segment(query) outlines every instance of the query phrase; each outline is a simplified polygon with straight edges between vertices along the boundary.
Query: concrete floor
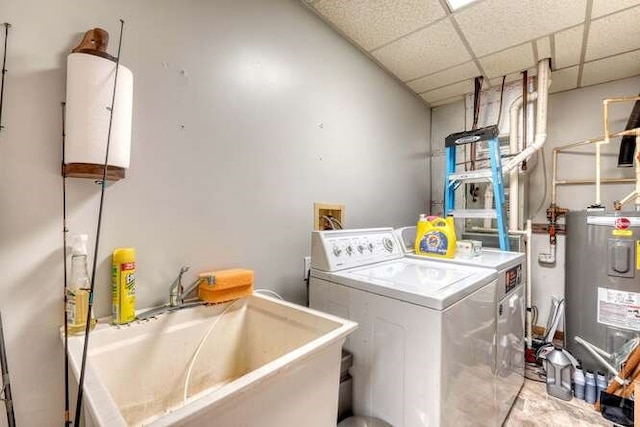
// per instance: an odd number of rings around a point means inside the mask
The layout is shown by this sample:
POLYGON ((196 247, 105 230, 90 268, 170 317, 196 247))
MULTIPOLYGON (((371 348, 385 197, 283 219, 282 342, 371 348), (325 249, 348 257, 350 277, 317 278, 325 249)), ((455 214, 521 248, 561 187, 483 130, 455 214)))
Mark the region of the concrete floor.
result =
POLYGON ((547 395, 545 383, 527 379, 503 426, 508 427, 521 427, 582 426, 613 426, 612 422, 603 418, 600 413, 595 411, 593 406, 581 400, 573 399, 569 402, 547 395))

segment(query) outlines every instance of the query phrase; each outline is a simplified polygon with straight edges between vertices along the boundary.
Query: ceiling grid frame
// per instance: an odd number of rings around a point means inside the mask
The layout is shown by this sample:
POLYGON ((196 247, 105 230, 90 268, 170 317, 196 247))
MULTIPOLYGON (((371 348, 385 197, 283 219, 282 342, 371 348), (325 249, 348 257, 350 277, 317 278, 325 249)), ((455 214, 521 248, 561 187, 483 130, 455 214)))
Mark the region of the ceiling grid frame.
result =
MULTIPOLYGON (((463 83, 472 80, 471 73, 483 76, 484 88, 490 88, 502 79, 495 76, 489 79, 489 74, 507 75, 507 80, 527 69, 534 72, 537 61, 550 54, 553 72, 558 72, 558 91, 571 90, 571 80, 578 68, 577 88, 597 84, 592 82, 609 81, 640 75, 640 65, 632 62, 640 48, 640 39, 635 43, 635 27, 627 23, 628 17, 617 30, 617 37, 623 44, 624 51, 617 51, 614 46, 610 51, 602 48, 603 24, 594 29, 590 23, 635 8, 640 11, 640 0, 570 0, 559 2, 552 0, 522 0, 516 3, 505 0, 478 0, 452 11, 445 0, 430 0, 417 21, 406 6, 408 0, 350 0, 349 4, 341 0, 300 0, 333 29, 355 46, 427 105, 441 105, 461 99, 470 86, 463 83), (336 9, 341 19, 345 19, 345 10, 355 12, 364 10, 367 18, 353 16, 362 32, 362 23, 373 22, 372 28, 364 30, 374 31, 379 27, 395 37, 367 50, 349 35, 349 25, 343 25, 345 31, 317 10, 318 6, 336 9), (518 59, 510 58, 507 52, 503 67, 498 56, 492 65, 492 71, 487 70, 482 59, 515 48, 520 46, 518 59), (564 34, 560 48, 557 34, 580 27, 581 36, 564 34), (597 34, 600 43, 596 53, 590 53, 589 42, 597 34), (385 11, 382 16, 370 14, 366 4, 376 5, 377 10, 385 11), (491 34, 483 33, 480 27, 472 27, 470 19, 477 19, 491 34), (430 98, 431 103, 427 102, 424 95, 430 92, 434 96, 440 93, 443 99, 430 98), (618 70, 606 70, 605 63, 620 66, 618 70), (431 26, 442 27, 447 19, 446 30, 428 30, 431 26), (480 51, 474 50, 474 43, 480 43, 480 51), (558 53, 568 60, 557 61, 558 53), (462 14, 465 20, 464 25, 457 19, 462 14), (513 71, 514 65, 527 68, 513 71), (535 20, 544 18, 538 28, 535 20), (381 50, 387 56, 373 55, 381 50), (529 43, 528 53, 521 47, 529 43), (466 32, 466 28, 471 30, 472 40, 466 32), (457 88, 462 92, 451 97, 457 88), (414 34, 412 42, 404 41, 414 34), (416 26, 422 19, 426 25, 416 26), (378 20, 386 20, 383 24, 378 25, 378 20), (423 31, 420 37, 414 35, 423 31), (401 65, 408 61, 411 65, 401 65)), ((378 35, 371 33, 364 39, 373 40, 378 35)))
POLYGON ((593 6, 593 0, 587 0, 587 3, 585 13, 584 30, 582 40, 582 44, 579 64, 578 75, 578 79, 577 86, 580 87, 582 86, 582 79, 584 68, 584 61, 586 56, 591 18, 593 6))
MULTIPOLYGON (((483 79, 486 84, 489 85, 489 79, 483 67, 475 53, 471 48, 469 43, 461 29, 459 24, 455 18, 454 14, 449 8, 449 6, 446 2, 446 0, 439 0, 443 8, 445 8, 447 15, 451 17, 451 21, 454 27, 463 44, 469 53, 473 61, 480 72, 483 79)), ((463 10, 477 3, 472 2, 464 7, 457 10, 458 11, 463 10)))

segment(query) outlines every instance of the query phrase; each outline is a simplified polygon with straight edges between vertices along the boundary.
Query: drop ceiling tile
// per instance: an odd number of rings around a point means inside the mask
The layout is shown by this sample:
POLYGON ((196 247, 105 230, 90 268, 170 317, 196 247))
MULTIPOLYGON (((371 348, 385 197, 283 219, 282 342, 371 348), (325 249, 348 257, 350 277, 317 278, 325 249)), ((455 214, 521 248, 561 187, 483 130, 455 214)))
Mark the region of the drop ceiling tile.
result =
POLYGON ((508 49, 479 59, 480 62, 485 72, 489 78, 500 76, 529 68, 535 66, 535 61, 531 42, 508 49))
POLYGON ((453 14, 476 56, 483 56, 530 40, 535 39, 584 22, 587 0, 521 0, 517 1, 509 0, 487 0, 453 14))
POLYGON ((463 95, 458 95, 453 97, 431 103, 429 105, 433 108, 441 106, 463 100, 463 95))
POLYGON ((553 68, 564 68, 578 64, 580 60, 582 48, 582 43, 584 31, 584 25, 579 25, 579 26, 559 32, 554 36, 555 40, 555 60, 553 64, 553 68))
POLYGON ((312 5, 317 11, 353 40, 366 50, 370 50, 400 37, 427 25, 445 16, 445 11, 437 0, 379 0, 375 1, 365 0, 317 0, 312 5))
POLYGON ((470 55, 455 30, 450 20, 446 18, 426 28, 374 51, 372 55, 393 73, 397 75, 401 80, 405 81, 446 69, 470 60, 470 55))
MULTIPOLYGON (((505 84, 515 81, 521 81, 523 77, 521 73, 512 73, 506 75, 505 84)), ((502 84, 502 76, 495 78, 489 80, 490 85, 493 87, 500 87, 502 84)), ((533 75, 530 72, 529 76, 533 75)))
POLYGON ((611 13, 628 8, 633 6, 640 5, 640 0, 593 0, 592 19, 611 13))
POLYGON ((425 93, 420 96, 428 102, 432 103, 454 97, 455 96, 461 96, 465 94, 473 92, 473 80, 467 80, 451 85, 431 91, 425 93))
POLYGON ((579 66, 575 66, 573 67, 555 71, 551 72, 551 80, 552 84, 549 88, 549 92, 553 93, 573 89, 577 87, 578 82, 579 66))
POLYGON ((478 68, 472 60, 467 63, 432 74, 412 81, 408 83, 408 86, 417 93, 421 93, 427 91, 464 80, 473 78, 481 74, 478 68))
POLYGON ((586 86, 624 78, 633 76, 640 75, 640 50, 635 51, 584 64, 581 86, 586 86))
POLYGON ((590 26, 585 60, 588 61, 640 48, 640 7, 634 7, 634 8, 598 19, 592 21, 590 26))
POLYGON ((536 42, 537 51, 538 55, 538 60, 539 60, 552 57, 551 52, 551 47, 550 38, 548 37, 543 37, 545 38, 538 39, 536 42))

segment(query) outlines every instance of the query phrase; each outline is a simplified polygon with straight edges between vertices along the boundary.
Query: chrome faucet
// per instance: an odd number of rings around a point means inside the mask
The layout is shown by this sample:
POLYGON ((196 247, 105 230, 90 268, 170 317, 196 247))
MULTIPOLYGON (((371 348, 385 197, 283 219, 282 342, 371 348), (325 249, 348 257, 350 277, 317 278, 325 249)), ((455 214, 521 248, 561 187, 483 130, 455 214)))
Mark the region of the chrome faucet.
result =
POLYGON ((185 289, 182 284, 182 276, 191 268, 187 266, 182 266, 177 276, 170 286, 169 293, 169 302, 159 307, 153 308, 142 313, 137 316, 137 320, 144 320, 166 312, 169 312, 193 306, 207 304, 203 301, 195 301, 187 303, 184 302, 185 297, 190 293, 203 281, 207 281, 207 283, 212 284, 214 280, 213 276, 205 277, 198 277, 185 289))
MULTIPOLYGON (((175 307, 179 305, 183 302, 185 293, 183 292, 182 279, 183 274, 189 271, 190 267, 188 266, 182 266, 176 278, 173 282, 170 287, 169 304, 171 307, 175 307)), ((190 287, 189 292, 193 289, 190 287)), ((199 281, 195 282, 198 283, 199 281)))

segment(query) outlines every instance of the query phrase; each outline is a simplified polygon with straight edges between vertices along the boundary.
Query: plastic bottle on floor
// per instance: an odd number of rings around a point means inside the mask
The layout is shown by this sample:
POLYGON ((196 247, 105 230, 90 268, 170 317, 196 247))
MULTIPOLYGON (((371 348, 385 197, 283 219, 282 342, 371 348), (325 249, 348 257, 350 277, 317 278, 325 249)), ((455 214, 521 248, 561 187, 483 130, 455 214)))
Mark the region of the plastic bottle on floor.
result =
POLYGON ((574 372, 573 378, 574 384, 574 396, 576 399, 585 400, 585 378, 584 373, 581 366, 577 366, 574 372))
POLYGON ((590 404, 594 404, 596 401, 596 382, 594 372, 590 370, 587 370, 585 376, 585 401, 590 404))
POLYGON ((600 371, 597 372, 596 381, 596 398, 599 402, 600 398, 600 395, 602 391, 606 390, 608 383, 604 372, 600 371))

